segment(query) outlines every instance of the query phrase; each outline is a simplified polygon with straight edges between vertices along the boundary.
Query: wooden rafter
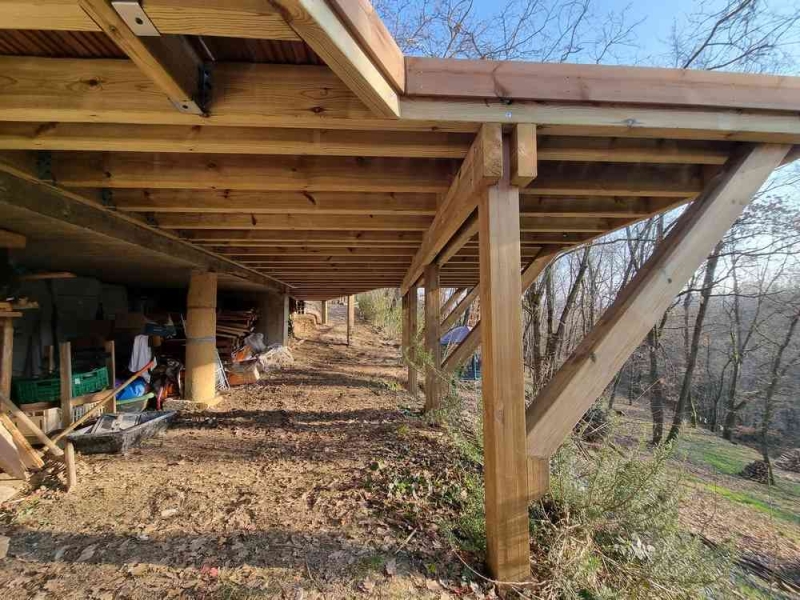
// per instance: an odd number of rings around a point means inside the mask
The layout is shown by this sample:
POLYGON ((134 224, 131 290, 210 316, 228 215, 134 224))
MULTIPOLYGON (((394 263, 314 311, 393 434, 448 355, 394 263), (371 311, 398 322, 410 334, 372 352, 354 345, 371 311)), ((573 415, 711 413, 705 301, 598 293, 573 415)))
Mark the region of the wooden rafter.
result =
POLYGON ((707 191, 685 212, 635 277, 623 290, 592 331, 581 343, 527 410, 528 450, 532 456, 546 458, 552 454, 662 314, 674 297, 718 241, 746 207, 753 196, 790 150, 787 145, 756 145, 732 162, 722 177, 711 183, 707 191))

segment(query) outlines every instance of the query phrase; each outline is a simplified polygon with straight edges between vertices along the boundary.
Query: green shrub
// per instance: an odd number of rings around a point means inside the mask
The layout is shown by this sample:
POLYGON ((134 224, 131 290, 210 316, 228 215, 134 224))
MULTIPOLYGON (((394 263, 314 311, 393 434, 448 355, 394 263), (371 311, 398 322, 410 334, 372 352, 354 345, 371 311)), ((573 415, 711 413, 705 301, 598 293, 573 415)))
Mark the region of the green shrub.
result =
POLYGON ((364 320, 392 337, 399 337, 402 330, 402 311, 401 302, 396 289, 379 289, 360 294, 356 298, 358 312, 364 320))

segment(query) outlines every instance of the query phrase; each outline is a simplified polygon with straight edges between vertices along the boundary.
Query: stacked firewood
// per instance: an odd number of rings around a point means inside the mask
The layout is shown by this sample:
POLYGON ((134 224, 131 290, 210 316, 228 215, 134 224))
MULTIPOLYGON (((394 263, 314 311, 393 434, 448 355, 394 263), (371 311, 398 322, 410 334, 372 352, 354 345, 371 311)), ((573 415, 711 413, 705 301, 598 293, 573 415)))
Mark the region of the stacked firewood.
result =
POLYGON ((740 476, 763 484, 774 484, 774 480, 771 473, 771 470, 766 462, 762 460, 758 460, 750 463, 739 473, 740 476))
POLYGON ((258 317, 257 312, 253 309, 249 310, 241 311, 222 310, 217 313, 216 338, 216 344, 221 356, 229 356, 244 345, 244 338, 253 333, 255 323, 258 317))
POLYGON ((779 457, 774 463, 778 468, 789 471, 800 473, 800 448, 796 448, 786 452, 779 457))

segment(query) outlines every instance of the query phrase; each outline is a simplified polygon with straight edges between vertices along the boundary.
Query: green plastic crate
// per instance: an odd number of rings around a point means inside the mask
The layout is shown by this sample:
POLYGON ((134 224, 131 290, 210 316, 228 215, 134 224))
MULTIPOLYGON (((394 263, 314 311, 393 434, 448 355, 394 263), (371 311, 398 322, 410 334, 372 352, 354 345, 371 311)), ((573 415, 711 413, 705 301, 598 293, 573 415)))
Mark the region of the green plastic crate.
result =
MULTIPOLYGON (((15 378, 12 383, 12 399, 19 404, 25 404, 48 401, 60 400, 60 380, 58 376, 49 378, 29 379, 15 378)), ((99 391, 109 386, 108 370, 105 366, 91 371, 73 374, 72 389, 73 397, 99 391)))

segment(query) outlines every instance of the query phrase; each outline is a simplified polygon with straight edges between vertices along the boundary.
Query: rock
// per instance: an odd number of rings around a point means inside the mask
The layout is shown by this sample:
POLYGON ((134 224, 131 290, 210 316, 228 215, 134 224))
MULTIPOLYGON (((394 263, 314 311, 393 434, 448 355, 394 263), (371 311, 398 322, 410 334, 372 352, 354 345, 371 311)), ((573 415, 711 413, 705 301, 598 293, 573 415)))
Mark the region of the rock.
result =
POLYGON ((85 562, 90 560, 93 556, 98 545, 94 544, 93 545, 87 546, 81 553, 76 562, 85 562))
POLYGON ((388 577, 394 577, 397 573, 397 567, 395 559, 390 559, 385 565, 385 572, 388 577))
POLYGON ((0 560, 5 559, 8 553, 10 541, 10 538, 6 536, 0 536, 0 560))
POLYGON ((179 511, 175 508, 169 508, 171 509, 166 509, 161 512, 161 517, 164 518, 169 518, 176 515, 179 511))
POLYGON ((54 556, 54 562, 58 562, 62 560, 66 552, 70 547, 71 546, 61 546, 56 552, 54 556))
POLYGON ((375 582, 370 579, 365 579, 359 584, 359 588, 363 591, 368 593, 372 592, 375 586, 375 582))

